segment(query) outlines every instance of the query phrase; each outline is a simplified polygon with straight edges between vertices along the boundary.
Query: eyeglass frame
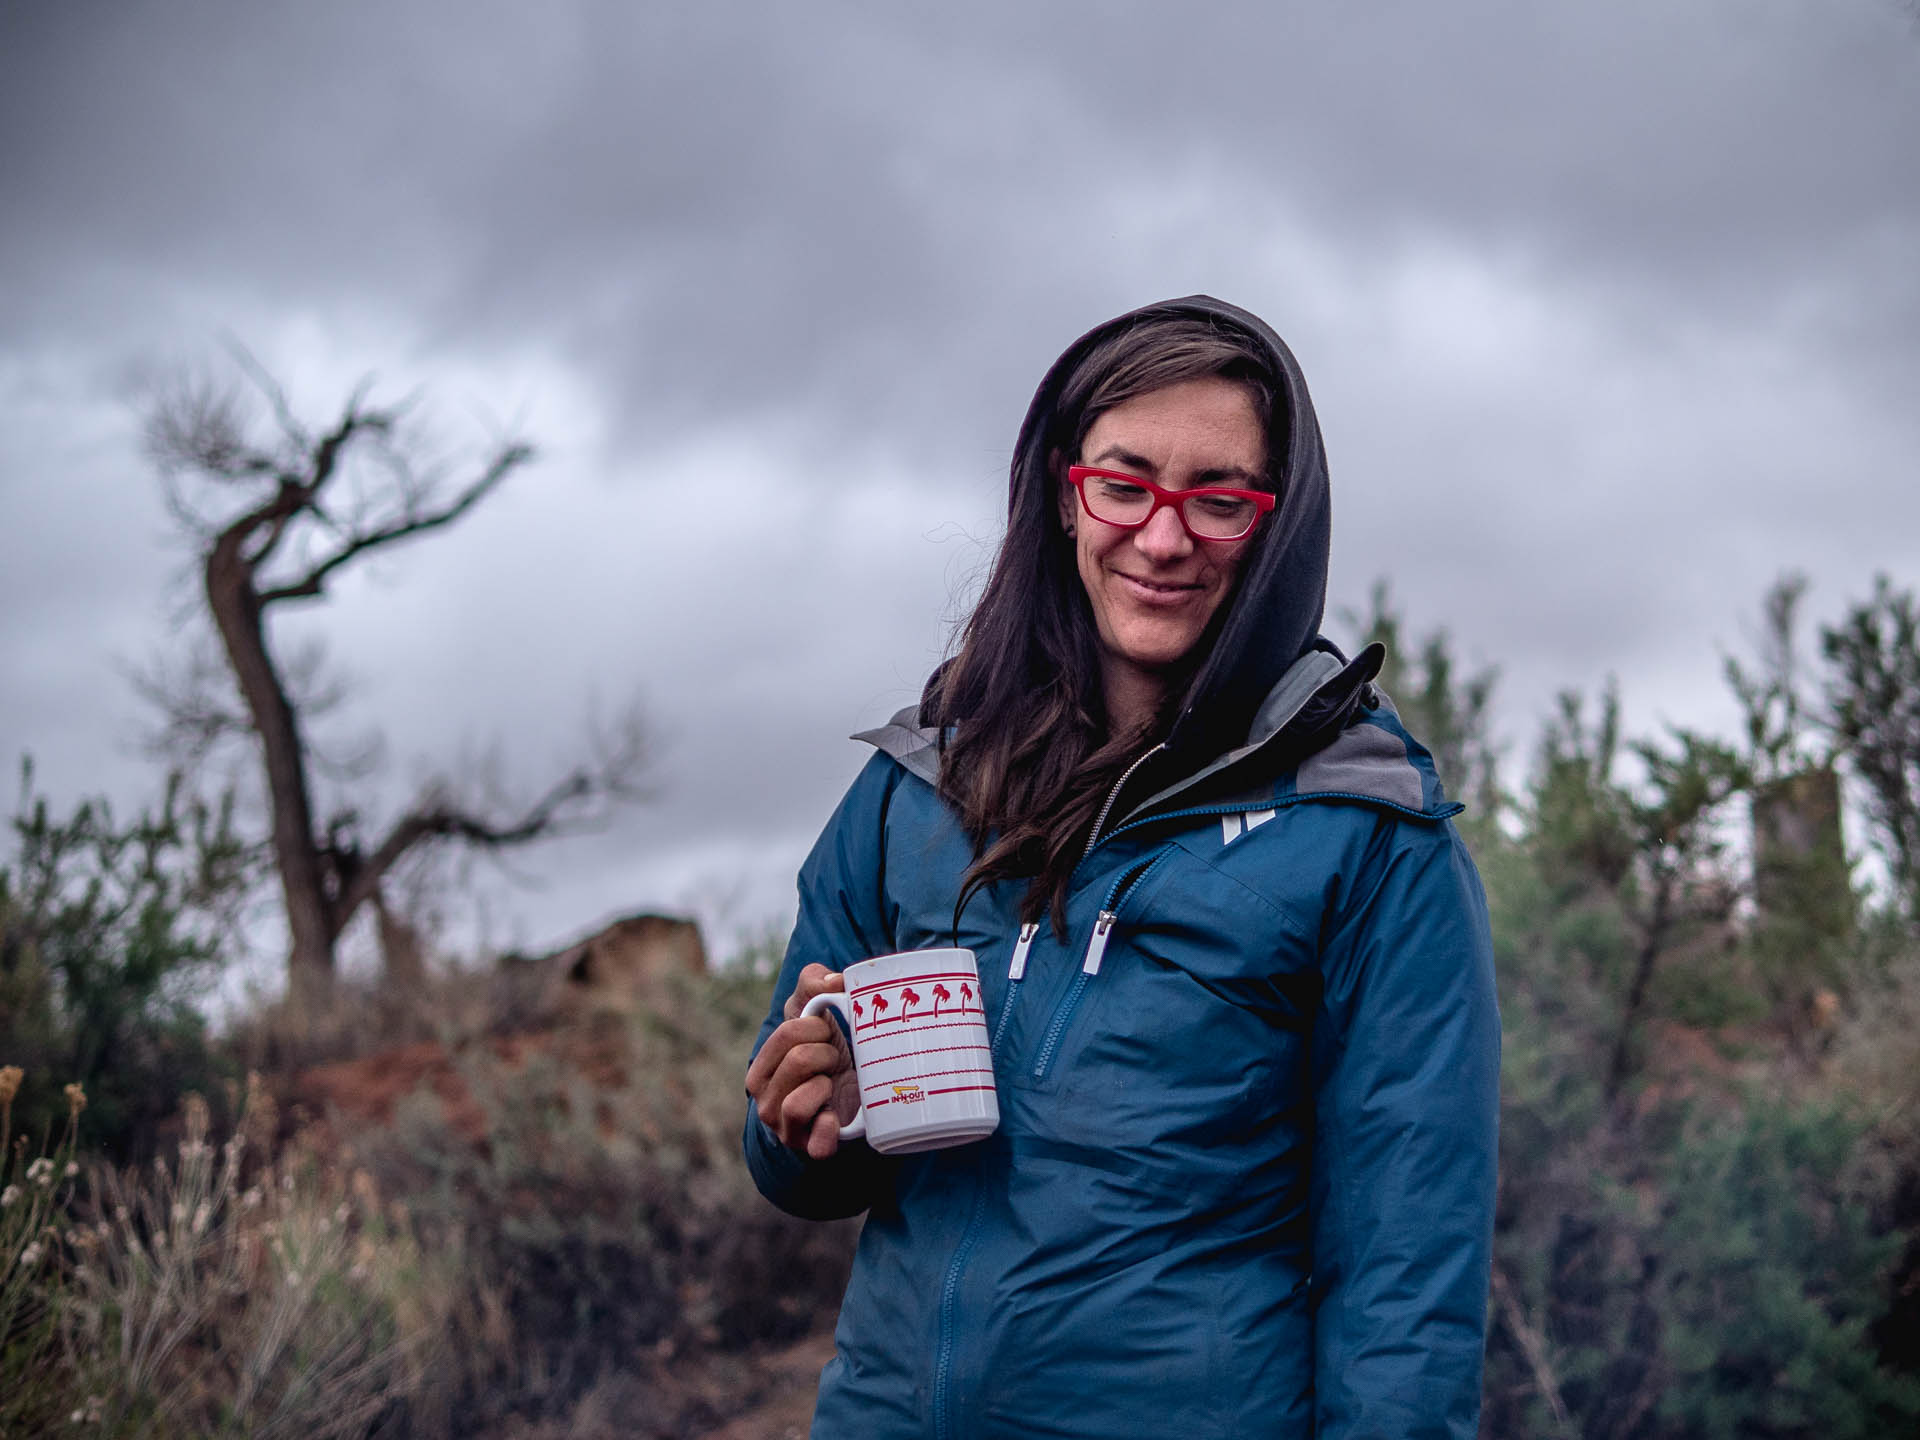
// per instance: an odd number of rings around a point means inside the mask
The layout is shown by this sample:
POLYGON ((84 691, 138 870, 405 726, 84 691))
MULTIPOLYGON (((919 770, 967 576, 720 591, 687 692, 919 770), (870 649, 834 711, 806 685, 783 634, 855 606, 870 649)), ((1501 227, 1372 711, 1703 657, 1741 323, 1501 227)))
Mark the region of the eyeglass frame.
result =
POLYGON ((1277 496, 1271 492, 1224 487, 1196 487, 1175 491, 1167 490, 1140 476, 1097 466, 1073 465, 1067 467, 1066 478, 1075 488, 1081 507, 1091 519, 1118 529, 1135 530, 1146 526, 1162 507, 1171 507, 1188 537, 1198 542, 1230 543, 1247 538, 1277 503, 1277 496), (1224 496, 1252 501, 1257 510, 1245 530, 1233 536, 1218 537, 1199 534, 1191 526, 1184 508, 1186 500, 1208 496, 1224 496), (1090 478, 1107 478, 1123 481, 1147 491, 1154 501, 1146 515, 1135 522, 1117 522, 1098 515, 1085 497, 1084 482, 1090 478))

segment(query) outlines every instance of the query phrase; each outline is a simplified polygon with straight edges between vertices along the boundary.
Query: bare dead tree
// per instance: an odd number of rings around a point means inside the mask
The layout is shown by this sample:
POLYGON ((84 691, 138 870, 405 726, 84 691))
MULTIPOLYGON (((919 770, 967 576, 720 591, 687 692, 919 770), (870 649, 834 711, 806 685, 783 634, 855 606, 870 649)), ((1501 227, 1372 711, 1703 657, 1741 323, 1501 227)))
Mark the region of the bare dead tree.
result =
POLYGON ((242 352, 237 358, 272 416, 263 427, 241 391, 204 382, 182 384, 156 398, 146 416, 146 449, 160 472, 170 513, 194 546, 203 596, 233 688, 212 682, 205 658, 174 683, 151 676, 141 685, 163 714, 161 742, 196 757, 237 736, 252 742, 264 777, 269 833, 264 847, 278 878, 289 933, 288 990, 295 1017, 313 1014, 332 999, 337 941, 363 906, 384 912, 383 884, 403 860, 444 844, 501 852, 599 821, 612 803, 635 798, 645 744, 634 714, 591 747, 592 755, 531 799, 513 803, 501 788, 432 777, 376 840, 363 840, 360 807, 346 803, 323 820, 316 814, 314 780, 318 758, 306 730, 313 715, 339 698, 320 685, 316 657, 280 650, 267 622, 276 609, 318 602, 341 572, 365 558, 455 524, 534 457, 527 442, 503 439, 465 468, 422 461, 424 446, 406 427, 413 401, 376 406, 364 381, 325 431, 309 430, 272 377, 242 352))

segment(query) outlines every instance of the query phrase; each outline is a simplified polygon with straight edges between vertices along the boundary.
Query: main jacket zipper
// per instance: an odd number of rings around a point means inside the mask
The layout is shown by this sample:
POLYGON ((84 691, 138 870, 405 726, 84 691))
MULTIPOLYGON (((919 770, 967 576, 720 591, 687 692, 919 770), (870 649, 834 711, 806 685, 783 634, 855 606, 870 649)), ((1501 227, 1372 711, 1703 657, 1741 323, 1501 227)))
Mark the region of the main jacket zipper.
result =
MULTIPOLYGON (((997 1055, 1010 1018, 1017 985, 1023 980, 1029 951, 1039 928, 1038 922, 1022 924, 1009 964, 1007 989, 1002 1005, 1000 1018, 994 1030, 991 1043, 993 1052, 997 1055)), ((1153 756, 1166 748, 1162 742, 1155 744, 1129 764, 1105 798, 1088 836, 1081 858, 1082 864, 1097 845, 1103 828, 1128 781, 1153 756)), ((1101 922, 1097 930, 1097 951, 1090 951, 1089 958, 1093 973, 1097 973, 1099 958, 1105 947, 1105 936, 1111 924, 1107 905, 1103 905, 1101 922)))
POLYGON ((1154 745, 1134 760, 1122 774, 1109 793, 1097 816, 1083 851, 1082 862, 1090 855, 1098 842, 1103 827, 1126 784, 1139 769, 1152 757, 1166 748, 1165 743, 1161 742, 1154 745))
POLYGON ((941 1293, 939 1316, 939 1333, 934 1372, 933 1415, 936 1440, 952 1440, 951 1402, 952 1369, 960 1283, 977 1242, 984 1188, 976 1176, 973 1197, 960 1241, 950 1262, 941 1293))
MULTIPOLYGON (((977 1241, 983 1192, 976 1188, 965 1226, 946 1271, 941 1293, 933 1385, 933 1419, 936 1440, 952 1440, 951 1390, 959 1289, 977 1241)), ((1033 1076, 1043 1079, 1064 1030, 1083 991, 1098 972, 1112 930, 1126 895, 1166 857, 1173 847, 1168 845, 1115 880, 1104 898, 1083 964, 1053 1016, 1033 1076)), ((997 1057, 1012 1013, 1015 990, 1024 977, 1028 954, 1040 927, 1035 921, 1022 925, 1009 961, 1007 989, 991 1043, 997 1057)))
MULTIPOLYGON (((1044 1074, 1045 1066, 1066 1015, 1070 1015, 1088 978, 1097 973, 1115 917, 1114 906, 1127 885, 1152 866, 1150 862, 1116 881, 1101 909, 1081 975, 1074 982, 1050 1026, 1040 1062, 1034 1069, 1036 1078, 1044 1074)), ((1023 924, 1011 957, 1008 974, 1009 982, 992 1040, 992 1049, 997 1056, 1010 1018, 1017 985, 1023 980, 1030 947, 1039 928, 1038 923, 1023 924)), ((1165 749, 1164 742, 1155 744, 1132 761, 1109 792, 1096 817, 1082 854, 1082 864, 1100 840, 1102 830, 1128 780, 1154 755, 1165 749)))

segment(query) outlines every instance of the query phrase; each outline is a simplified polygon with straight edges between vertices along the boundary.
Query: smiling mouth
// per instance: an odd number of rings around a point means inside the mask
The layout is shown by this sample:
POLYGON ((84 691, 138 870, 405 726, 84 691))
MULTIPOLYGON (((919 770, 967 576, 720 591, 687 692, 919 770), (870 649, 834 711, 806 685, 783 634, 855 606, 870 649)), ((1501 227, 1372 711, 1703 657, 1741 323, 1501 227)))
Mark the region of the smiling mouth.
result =
POLYGON ((1198 592, 1202 587, 1196 582, 1166 582, 1149 580, 1119 572, 1114 572, 1132 592, 1148 600, 1155 600, 1165 603, 1181 599, 1198 592))

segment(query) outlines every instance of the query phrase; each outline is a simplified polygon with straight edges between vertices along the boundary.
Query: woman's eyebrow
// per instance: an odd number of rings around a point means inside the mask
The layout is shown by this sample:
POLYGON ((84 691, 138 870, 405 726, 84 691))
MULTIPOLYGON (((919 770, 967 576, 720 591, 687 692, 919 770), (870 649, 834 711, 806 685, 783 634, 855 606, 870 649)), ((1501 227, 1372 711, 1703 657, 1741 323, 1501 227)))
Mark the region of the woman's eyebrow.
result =
POLYGON ((1211 483, 1219 481, 1239 481, 1242 488, 1260 488, 1266 478, 1259 472, 1251 471, 1235 466, 1200 471, 1198 478, 1203 481, 1211 483))
POLYGON ((1110 445, 1093 458, 1088 464, 1100 465, 1115 462, 1127 468, 1144 471, 1150 474, 1157 473, 1157 466, 1150 460, 1143 456, 1124 450, 1120 445, 1110 445))
MULTIPOLYGON (((1116 462, 1127 469, 1141 471, 1151 478, 1158 475, 1158 467, 1149 459, 1114 444, 1107 447, 1086 463, 1099 465, 1116 462)), ((1229 481, 1242 482, 1243 488, 1258 488, 1265 477, 1259 473, 1234 466, 1202 470, 1195 479, 1207 484, 1229 481)))

